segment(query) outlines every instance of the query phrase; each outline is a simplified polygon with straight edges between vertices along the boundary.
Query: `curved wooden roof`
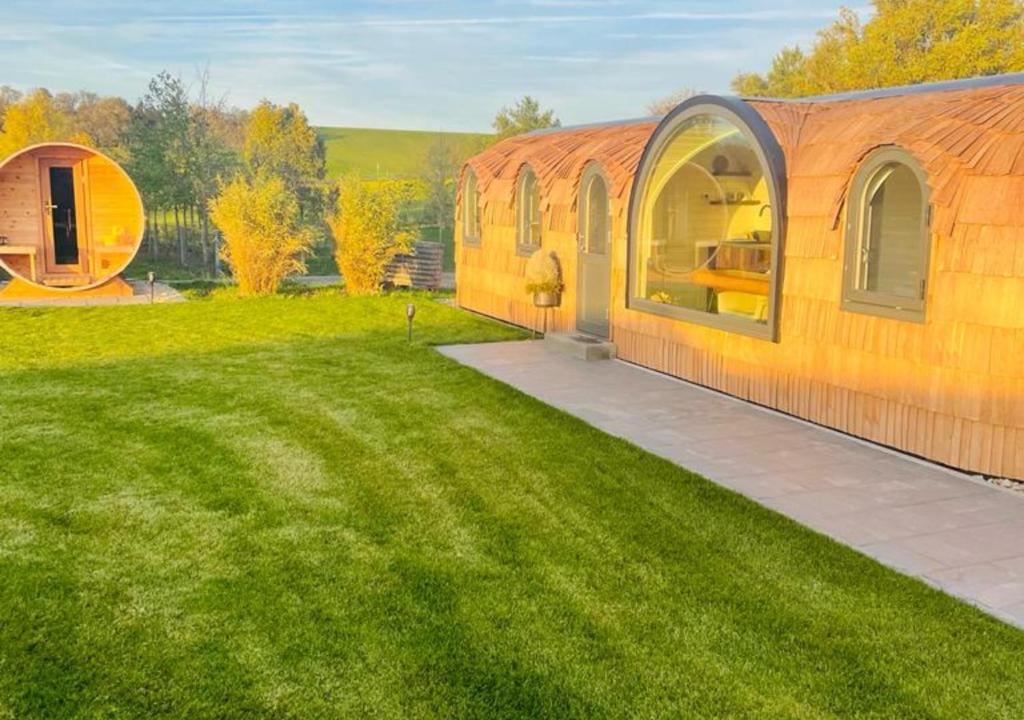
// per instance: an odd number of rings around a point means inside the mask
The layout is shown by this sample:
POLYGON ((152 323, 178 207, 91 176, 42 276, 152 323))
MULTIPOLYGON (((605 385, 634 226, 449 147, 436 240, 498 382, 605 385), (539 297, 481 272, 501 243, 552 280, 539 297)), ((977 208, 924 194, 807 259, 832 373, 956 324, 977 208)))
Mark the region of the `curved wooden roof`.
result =
POLYGON ((792 139, 786 151, 790 192, 788 214, 828 216, 833 225, 838 221, 848 186, 860 161, 875 147, 895 144, 913 153, 927 172, 934 208, 933 230, 948 235, 957 223, 1024 227, 1024 86, 1011 81, 1005 84, 823 102, 752 102, 782 142, 782 135, 792 139))
MULTIPOLYGON (((876 147, 895 144, 913 153, 927 172, 934 206, 933 230, 948 235, 957 223, 1024 228, 1024 86, 1018 76, 1008 76, 1002 84, 997 77, 970 82, 883 91, 828 98, 791 101, 747 100, 772 129, 786 157, 788 190, 787 217, 826 219, 833 228, 839 220, 847 189, 860 161, 876 147)), ((511 221, 517 176, 525 163, 531 166, 541 182, 543 205, 553 229, 572 222, 578 183, 587 162, 599 161, 608 179, 613 200, 627 197, 641 155, 657 126, 656 119, 539 132, 506 139, 466 162, 475 173, 484 206, 491 206, 492 221, 511 221)))
POLYGON ((469 160, 463 170, 472 169, 476 176, 483 207, 494 223, 513 224, 513 208, 517 179, 522 168, 528 164, 536 174, 541 186, 541 202, 551 228, 569 230, 573 221, 579 182, 588 163, 595 161, 601 165, 608 183, 611 199, 620 201, 627 195, 644 148, 657 125, 654 118, 632 122, 545 131, 508 138, 469 160))

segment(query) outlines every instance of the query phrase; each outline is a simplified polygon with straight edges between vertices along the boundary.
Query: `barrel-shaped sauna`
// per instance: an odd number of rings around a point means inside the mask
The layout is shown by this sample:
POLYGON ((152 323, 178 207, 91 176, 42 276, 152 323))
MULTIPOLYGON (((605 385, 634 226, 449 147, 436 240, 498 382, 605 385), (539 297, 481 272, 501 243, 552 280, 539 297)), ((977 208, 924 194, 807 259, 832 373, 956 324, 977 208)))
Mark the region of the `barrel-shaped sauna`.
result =
POLYGON ((0 265, 13 277, 44 292, 66 292, 93 289, 117 277, 132 260, 141 244, 145 226, 145 217, 140 194, 127 174, 115 161, 94 149, 67 143, 48 143, 29 147, 6 158, 0 165, 0 265))
POLYGON ((456 221, 457 298, 459 306, 537 329, 544 322, 523 286, 527 257, 538 250, 557 253, 564 275, 563 305, 548 316, 548 328, 608 336, 621 358, 867 439, 970 471, 1024 480, 1024 74, 791 101, 701 96, 685 101, 665 118, 543 131, 505 140, 468 161, 462 172, 456 221))

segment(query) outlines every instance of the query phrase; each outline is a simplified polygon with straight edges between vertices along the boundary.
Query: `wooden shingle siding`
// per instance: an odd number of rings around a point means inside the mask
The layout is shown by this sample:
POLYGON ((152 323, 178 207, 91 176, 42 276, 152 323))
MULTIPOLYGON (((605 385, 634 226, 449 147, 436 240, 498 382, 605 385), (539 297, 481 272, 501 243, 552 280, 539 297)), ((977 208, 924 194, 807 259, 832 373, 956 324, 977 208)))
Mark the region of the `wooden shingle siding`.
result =
MULTIPOLYGON (((526 258, 516 253, 515 222, 515 189, 520 170, 527 162, 537 175, 541 188, 542 248, 555 251, 561 261, 566 287, 561 307, 549 312, 548 330, 574 330, 575 324, 577 202, 582 172, 591 160, 599 163, 609 183, 613 246, 616 252, 625 247, 625 217, 631 183, 645 145, 656 125, 652 120, 632 124, 552 132, 509 138, 470 160, 466 166, 476 173, 481 201, 481 236, 479 246, 462 246, 461 214, 456 221, 456 279, 458 303, 463 307, 538 330, 543 326, 543 317, 523 288, 526 258)), ((615 303, 625 302, 622 290, 613 287, 612 298, 615 303)), ((462 203, 460 182, 459 208, 462 203)))
POLYGON ((504 141, 469 161, 478 179, 483 205, 481 247, 456 247, 458 302, 465 307, 529 327, 540 327, 540 317, 523 289, 524 258, 515 256, 514 177, 528 161, 541 182, 545 248, 557 252, 565 273, 564 305, 551 315, 555 330, 575 329, 577 199, 579 178, 588 161, 599 161, 610 183, 612 221, 611 336, 621 358, 744 398, 851 434, 967 470, 1024 479, 1024 86, 1010 84, 872 98, 810 102, 749 101, 773 131, 785 155, 788 189, 777 344, 626 308, 628 198, 640 157, 656 126, 652 121, 526 135, 504 141), (916 157, 927 174, 933 205, 925 322, 915 323, 846 311, 841 308, 847 193, 858 165, 873 149, 896 144, 916 157))

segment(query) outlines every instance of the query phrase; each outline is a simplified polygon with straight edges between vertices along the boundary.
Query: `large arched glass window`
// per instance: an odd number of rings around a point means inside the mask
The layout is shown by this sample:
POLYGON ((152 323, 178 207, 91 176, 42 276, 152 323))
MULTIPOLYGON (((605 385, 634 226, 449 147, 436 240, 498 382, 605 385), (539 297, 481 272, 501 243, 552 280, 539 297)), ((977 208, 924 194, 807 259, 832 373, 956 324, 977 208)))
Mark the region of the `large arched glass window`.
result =
POLYGON ((517 187, 516 201, 517 233, 517 243, 519 254, 530 254, 541 247, 541 225, 540 188, 536 175, 530 167, 526 166, 521 170, 517 187))
POLYGON ((476 176, 473 171, 467 169, 464 180, 462 192, 462 239, 464 244, 476 245, 480 243, 481 233, 479 195, 476 176))
POLYGON ((906 151, 890 147, 875 151, 865 159, 851 185, 847 211, 843 302, 846 309, 909 320, 923 320, 929 255, 928 200, 929 192, 924 171, 906 151))
POLYGON ((701 99, 681 106, 663 122, 649 144, 635 182, 630 230, 631 252, 631 308, 774 340, 775 316, 783 196, 784 164, 778 145, 760 116, 740 101, 701 99))

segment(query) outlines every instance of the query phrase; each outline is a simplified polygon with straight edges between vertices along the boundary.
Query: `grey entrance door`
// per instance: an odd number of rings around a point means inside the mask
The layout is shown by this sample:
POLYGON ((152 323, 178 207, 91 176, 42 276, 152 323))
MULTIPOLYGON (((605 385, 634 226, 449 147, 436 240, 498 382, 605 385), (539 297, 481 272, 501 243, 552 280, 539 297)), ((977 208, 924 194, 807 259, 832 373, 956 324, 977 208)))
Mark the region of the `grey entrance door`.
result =
POLYGON ((605 338, 609 337, 610 251, 610 236, 609 203, 607 185, 595 164, 585 171, 580 187, 579 209, 577 317, 577 330, 605 338))

